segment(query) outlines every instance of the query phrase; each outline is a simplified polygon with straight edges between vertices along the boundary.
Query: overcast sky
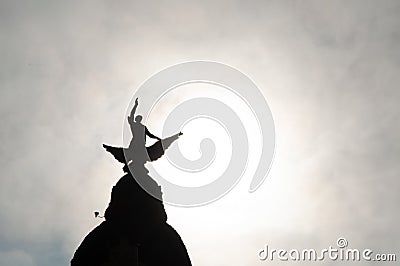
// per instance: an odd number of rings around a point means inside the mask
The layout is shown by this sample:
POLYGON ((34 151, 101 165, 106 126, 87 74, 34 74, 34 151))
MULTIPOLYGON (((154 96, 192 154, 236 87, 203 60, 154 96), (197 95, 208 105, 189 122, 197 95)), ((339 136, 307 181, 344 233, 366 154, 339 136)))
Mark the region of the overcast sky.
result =
MULTIPOLYGON (((346 237, 350 247, 392 253, 400 251, 399 213, 400 130, 400 1, 156 1, 8 1, 0 0, 0 115, 1 119, 0 140, 0 266, 48 266, 68 264, 76 248, 86 234, 101 221, 93 218, 93 210, 104 211, 110 198, 111 188, 122 174, 120 167, 101 147, 102 142, 118 145, 122 140, 121 132, 126 109, 136 88, 151 75, 170 65, 192 60, 211 60, 228 64, 242 71, 255 81, 268 101, 276 123, 277 149, 271 172, 261 188, 251 195, 247 192, 251 177, 244 177, 240 184, 224 198, 207 206, 195 208, 167 207, 170 224, 178 230, 187 246, 193 265, 284 265, 278 262, 259 262, 256 252, 266 244, 273 248, 325 248, 334 245, 338 237, 346 237)), ((329 260, 321 265, 333 265, 329 260)))

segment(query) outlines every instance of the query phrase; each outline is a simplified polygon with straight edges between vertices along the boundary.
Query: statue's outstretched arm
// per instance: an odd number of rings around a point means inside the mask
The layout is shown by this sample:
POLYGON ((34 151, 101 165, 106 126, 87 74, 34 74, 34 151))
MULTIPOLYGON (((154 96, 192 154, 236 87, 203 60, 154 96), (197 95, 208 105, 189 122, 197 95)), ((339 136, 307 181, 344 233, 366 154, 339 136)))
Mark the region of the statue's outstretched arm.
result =
POLYGON ((150 137, 151 138, 159 140, 162 140, 160 138, 156 136, 149 132, 150 131, 146 128, 148 127, 145 127, 145 131, 146 135, 150 137))

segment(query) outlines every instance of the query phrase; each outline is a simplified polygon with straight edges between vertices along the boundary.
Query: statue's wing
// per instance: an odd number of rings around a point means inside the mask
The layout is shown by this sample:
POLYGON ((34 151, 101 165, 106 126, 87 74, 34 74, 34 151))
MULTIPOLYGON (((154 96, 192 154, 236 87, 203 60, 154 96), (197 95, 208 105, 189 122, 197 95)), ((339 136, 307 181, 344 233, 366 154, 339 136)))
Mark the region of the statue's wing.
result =
POLYGON ((106 151, 110 152, 114 157, 116 160, 124 164, 126 164, 126 162, 123 149, 122 147, 115 147, 104 144, 103 143, 103 147, 104 147, 106 151))
POLYGON ((154 161, 158 159, 162 156, 164 155, 166 149, 168 149, 171 144, 180 137, 180 133, 178 133, 174 135, 164 139, 158 141, 149 147, 147 147, 147 152, 150 159, 150 161, 154 161))

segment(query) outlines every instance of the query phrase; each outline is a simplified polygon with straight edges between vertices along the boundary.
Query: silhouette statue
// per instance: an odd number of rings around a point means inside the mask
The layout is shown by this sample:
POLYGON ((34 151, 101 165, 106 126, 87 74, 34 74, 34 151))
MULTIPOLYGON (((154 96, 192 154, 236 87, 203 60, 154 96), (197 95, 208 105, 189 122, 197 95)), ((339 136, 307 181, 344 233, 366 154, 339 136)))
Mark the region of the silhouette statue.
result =
MULTIPOLYGON (((141 123, 142 117, 138 115, 133 119, 138 103, 137 99, 128 120, 132 131, 133 138, 128 148, 115 147, 103 145, 118 161, 124 164, 123 169, 125 173, 112 189, 110 202, 104 214, 105 220, 88 234, 77 249, 71 261, 71 266, 136 266, 140 265, 147 266, 165 265, 178 266, 190 266, 191 262, 185 246, 179 235, 167 222, 167 215, 164 208, 163 202, 159 200, 162 196, 161 187, 148 175, 148 171, 144 166, 145 162, 154 161, 161 157, 165 151, 182 133, 177 134, 165 139, 161 139, 150 133, 145 126, 141 123), (150 147, 146 147, 146 135, 159 140, 150 147), (137 178, 146 183, 146 188, 150 188, 152 195, 146 192, 137 182, 137 178)), ((95 212, 95 217, 100 217, 99 212, 95 212)))
POLYGON ((117 160, 127 166, 131 161, 135 167, 137 166, 139 167, 149 161, 154 161, 161 157, 169 146, 184 133, 180 132, 164 139, 160 139, 160 138, 154 135, 141 123, 142 119, 141 115, 134 116, 138 105, 138 99, 136 99, 135 104, 128 119, 130 126, 132 134, 132 139, 130 143, 128 148, 115 147, 104 144, 103 143, 103 147, 114 156, 116 160, 117 160), (149 147, 145 147, 146 140, 146 136, 159 140, 149 147))

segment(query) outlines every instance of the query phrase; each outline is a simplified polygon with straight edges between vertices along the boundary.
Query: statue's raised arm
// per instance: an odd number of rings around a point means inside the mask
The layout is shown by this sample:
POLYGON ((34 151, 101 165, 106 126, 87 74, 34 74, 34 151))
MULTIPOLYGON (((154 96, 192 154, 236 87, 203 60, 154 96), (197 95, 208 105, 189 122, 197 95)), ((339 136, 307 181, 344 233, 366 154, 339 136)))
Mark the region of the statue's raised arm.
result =
POLYGON ((138 98, 136 98, 134 106, 131 111, 130 115, 128 117, 128 121, 130 124, 134 122, 135 113, 138 105, 138 98))

